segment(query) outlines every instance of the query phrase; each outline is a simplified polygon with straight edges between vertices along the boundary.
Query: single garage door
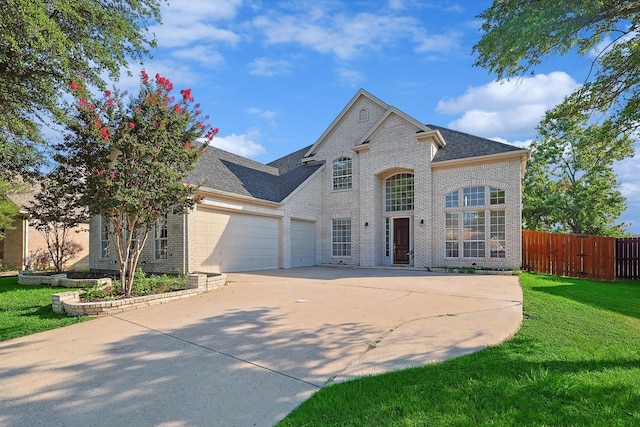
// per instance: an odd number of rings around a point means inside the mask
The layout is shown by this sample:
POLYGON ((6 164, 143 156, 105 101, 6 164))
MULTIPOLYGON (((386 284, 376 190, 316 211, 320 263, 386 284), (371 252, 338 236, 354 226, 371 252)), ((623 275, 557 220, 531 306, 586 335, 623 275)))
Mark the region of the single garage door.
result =
POLYGON ((315 224, 316 223, 296 220, 291 220, 291 267, 297 267, 312 266, 316 265, 315 252, 315 224))
POLYGON ((194 241, 194 271, 217 272, 231 272, 270 269, 277 269, 279 265, 279 223, 277 218, 268 217, 213 210, 201 207, 196 210, 194 241))

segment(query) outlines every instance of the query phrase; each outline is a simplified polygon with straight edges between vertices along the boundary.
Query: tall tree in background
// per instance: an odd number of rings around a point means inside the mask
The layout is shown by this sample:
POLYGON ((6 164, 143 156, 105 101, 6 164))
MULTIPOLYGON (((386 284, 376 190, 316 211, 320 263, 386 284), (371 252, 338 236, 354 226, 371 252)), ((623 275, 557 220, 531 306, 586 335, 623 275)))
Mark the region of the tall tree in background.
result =
POLYGON ((43 140, 37 120, 49 121, 61 114, 59 98, 68 92, 68 82, 82 74, 85 84, 104 87, 103 77, 106 73, 114 80, 130 59, 142 59, 156 43, 147 30, 148 25, 160 21, 160 0, 60 0, 54 1, 12 0, 0 0, 0 177, 8 181, 19 175, 24 177, 32 173, 43 160, 41 153, 43 140))
POLYGON ((543 229, 562 224, 562 229, 573 232, 618 235, 625 226, 615 223, 624 209, 624 200, 617 188, 617 178, 613 171, 613 161, 633 156, 633 145, 640 130, 640 2, 636 0, 586 0, 532 1, 498 0, 478 17, 485 20, 481 28, 485 33, 473 49, 478 55, 476 65, 496 73, 499 80, 533 74, 535 67, 553 55, 574 54, 584 56, 595 53, 591 69, 582 86, 546 114, 538 129, 539 139, 533 146, 533 159, 525 179, 523 199, 525 223, 530 228, 543 229))
POLYGON ((129 98, 123 93, 106 91, 102 99, 92 100, 88 91, 81 82, 73 81, 70 86, 76 96, 77 102, 70 113, 67 125, 70 132, 60 146, 56 160, 70 170, 80 172, 77 182, 82 184, 80 203, 87 206, 91 215, 100 215, 107 226, 119 265, 122 290, 126 297, 130 295, 138 259, 150 233, 163 215, 183 213, 194 206, 200 199, 195 193, 196 187, 185 183, 186 175, 193 169, 206 148, 206 144, 196 143, 199 138, 211 140, 218 131, 201 122, 206 119, 191 95, 191 89, 181 90, 177 100, 172 94, 173 84, 167 79, 157 74, 153 82, 143 70, 139 95, 129 98))
POLYGON ((523 187, 523 215, 524 227, 528 229, 621 237, 624 235, 625 224, 616 222, 625 208, 625 200, 618 188, 617 178, 613 170, 613 161, 623 159, 629 155, 631 148, 627 141, 611 140, 610 122, 606 121, 602 124, 587 124, 587 118, 577 122, 572 117, 564 119, 557 119, 552 124, 539 128, 541 141, 532 143, 532 163, 526 172, 523 187))
POLYGON ((11 184, 5 181, 0 178, 0 240, 4 238, 4 230, 11 229, 15 217, 19 212, 19 208, 7 197, 13 189, 11 184))
POLYGON ((62 272, 65 266, 76 254, 82 250, 82 246, 73 240, 73 234, 89 219, 86 208, 79 204, 81 183, 76 180, 73 173, 60 167, 41 180, 40 189, 35 195, 30 205, 26 207, 30 215, 30 220, 34 227, 44 235, 48 253, 56 272, 62 272))
MULTIPOLYGON (((540 1, 496 0, 491 7, 478 16, 486 21, 481 26, 485 33, 473 49, 478 55, 475 65, 486 68, 497 75, 498 79, 521 76, 532 72, 547 57, 572 53, 583 56, 597 52, 592 69, 582 86, 549 113, 556 117, 576 116, 576 120, 581 120, 585 114, 592 120, 601 117, 611 120, 608 126, 611 135, 630 135, 640 127, 640 32, 640 2, 636 0, 574 0, 540 1)), ((629 142, 623 138, 618 142, 629 142)))

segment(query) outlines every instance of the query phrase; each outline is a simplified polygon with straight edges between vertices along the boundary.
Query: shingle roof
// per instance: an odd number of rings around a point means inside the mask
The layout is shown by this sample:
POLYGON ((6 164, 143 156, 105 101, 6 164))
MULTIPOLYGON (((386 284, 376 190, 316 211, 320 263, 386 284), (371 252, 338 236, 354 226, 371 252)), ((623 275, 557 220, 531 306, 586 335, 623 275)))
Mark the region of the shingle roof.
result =
POLYGON ((453 130, 431 124, 427 124, 428 127, 439 131, 446 142, 446 145, 438 150, 432 161, 437 162, 498 154, 522 150, 521 148, 453 130))
MULTIPOLYGON (((325 163, 321 161, 303 165, 302 160, 312 146, 308 146, 267 164, 260 163, 215 147, 208 147, 208 151, 200 160, 195 170, 189 174, 187 181, 201 184, 205 187, 213 189, 275 202, 281 202, 325 163)), ((438 149, 432 162, 438 162, 511 152, 521 150, 517 147, 434 125, 427 125, 428 128, 438 130, 446 142, 445 146, 438 149)))
POLYGON ((198 163, 195 170, 189 174, 187 181, 201 184, 205 187, 269 201, 279 202, 284 199, 318 169, 322 164, 305 165, 300 161, 308 148, 299 150, 289 155, 274 161, 267 165, 233 154, 215 147, 210 146, 198 163))

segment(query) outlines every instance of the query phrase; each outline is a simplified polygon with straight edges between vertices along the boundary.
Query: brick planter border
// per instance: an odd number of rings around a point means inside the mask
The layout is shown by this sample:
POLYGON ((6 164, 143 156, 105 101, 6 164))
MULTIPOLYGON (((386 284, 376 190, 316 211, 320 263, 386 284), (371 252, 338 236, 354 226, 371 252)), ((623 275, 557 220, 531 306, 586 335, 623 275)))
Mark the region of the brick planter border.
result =
POLYGON ((120 313, 126 311, 158 304, 162 304, 181 299, 190 297, 216 289, 223 287, 226 283, 226 274, 221 274, 212 276, 205 274, 190 274, 188 277, 188 288, 184 290, 117 300, 96 302, 80 302, 80 291, 72 291, 55 294, 52 295, 52 307, 54 312, 71 316, 102 316, 120 313))

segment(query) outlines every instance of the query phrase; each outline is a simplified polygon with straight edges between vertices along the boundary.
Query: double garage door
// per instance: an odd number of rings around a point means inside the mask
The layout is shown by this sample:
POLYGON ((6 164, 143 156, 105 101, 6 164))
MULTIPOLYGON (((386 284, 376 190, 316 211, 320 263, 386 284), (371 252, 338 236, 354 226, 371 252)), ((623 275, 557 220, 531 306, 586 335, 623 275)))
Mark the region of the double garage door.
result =
MULTIPOLYGON (((195 213, 195 229, 189 238, 194 238, 193 247, 194 271, 217 272, 231 272, 273 269, 279 268, 280 239, 279 222, 277 218, 198 208, 195 213)), ((300 221, 291 221, 291 235, 292 239, 291 252, 292 267, 308 266, 315 265, 315 236, 313 223, 300 221)))

